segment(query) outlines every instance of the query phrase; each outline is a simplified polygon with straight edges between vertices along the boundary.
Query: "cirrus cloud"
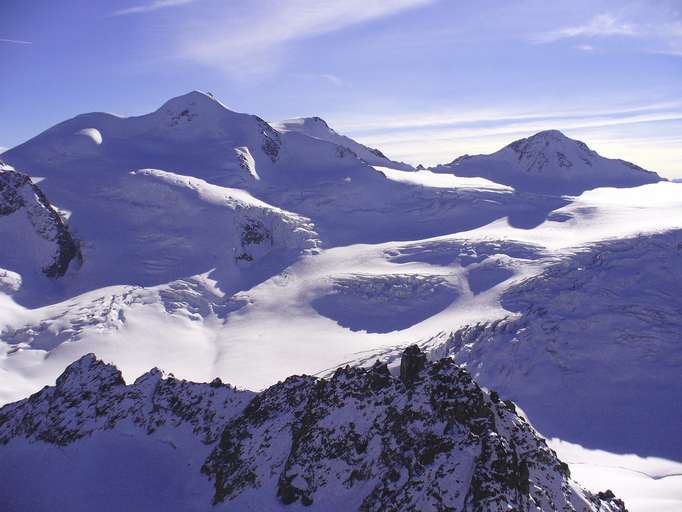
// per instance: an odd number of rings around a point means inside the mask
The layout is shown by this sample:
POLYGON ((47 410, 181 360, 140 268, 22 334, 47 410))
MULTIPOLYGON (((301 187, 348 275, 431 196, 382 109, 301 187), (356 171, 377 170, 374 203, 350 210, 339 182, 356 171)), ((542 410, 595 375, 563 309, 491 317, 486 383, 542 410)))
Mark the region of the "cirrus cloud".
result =
POLYGON ((290 0, 286 2, 277 2, 273 0, 265 0, 246 9, 225 9, 223 4, 216 9, 208 9, 199 18, 192 20, 180 38, 179 55, 184 58, 239 74, 268 71, 277 67, 284 58, 286 47, 296 41, 338 31, 348 27, 371 21, 430 4, 434 0, 376 0, 370 3, 363 0, 345 0, 341 2, 330 0, 319 0, 314 3, 306 0, 290 0))
POLYGON ((588 37, 611 36, 636 36, 638 32, 638 27, 634 24, 623 21, 609 14, 600 14, 592 18, 584 24, 566 27, 534 35, 531 39, 537 43, 548 43, 563 39, 583 36, 588 37))
POLYGON ((184 5, 195 2, 197 0, 157 0, 146 3, 135 5, 130 7, 118 10, 113 13, 114 16, 128 15, 133 14, 138 14, 156 11, 162 9, 184 5))

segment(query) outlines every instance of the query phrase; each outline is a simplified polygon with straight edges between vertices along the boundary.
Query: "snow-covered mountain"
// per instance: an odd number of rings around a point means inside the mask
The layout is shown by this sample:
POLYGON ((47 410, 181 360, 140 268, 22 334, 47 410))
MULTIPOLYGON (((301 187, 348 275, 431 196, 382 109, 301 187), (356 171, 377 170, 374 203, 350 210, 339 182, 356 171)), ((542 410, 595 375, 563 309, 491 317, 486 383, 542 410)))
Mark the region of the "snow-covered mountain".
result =
MULTIPOLYGON (((488 176, 477 171, 467 178, 449 168, 404 170, 395 162, 376 160, 322 123, 288 122, 273 127, 255 116, 233 112, 209 95, 195 92, 173 99, 151 114, 127 118, 99 113, 82 115, 58 125, 1 155, 9 164, 0 175, 0 199, 13 212, 0 217, 0 228, 10 242, 0 248, 0 404, 19 400, 56 381, 66 366, 89 352, 116 364, 127 382, 132 382, 156 365, 194 382, 209 382, 218 377, 244 389, 263 390, 292 375, 332 376, 338 367, 371 367, 378 357, 397 373, 403 348, 417 342, 433 359, 449 354, 478 380, 517 402, 543 434, 569 450, 581 475, 594 450, 607 449, 615 467, 629 467, 628 479, 657 478, 640 485, 583 480, 590 489, 611 487, 630 502, 656 505, 632 510, 676 511, 682 497, 671 493, 679 482, 680 446, 674 433, 681 419, 672 404, 682 391, 679 357, 678 240, 682 224, 682 184, 659 180, 656 176, 601 157, 553 132, 505 148, 488 176), (496 173, 522 174, 525 181, 507 185, 496 173), (67 262, 51 278, 43 270, 57 261, 67 262), (668 460, 648 473, 654 455, 668 460), (638 180, 614 182, 627 174, 638 180), (611 182, 594 181, 595 172, 611 182), (598 185, 612 185, 569 196, 598 185), (635 462, 621 454, 637 454, 635 462)), ((198 471, 187 477, 187 489, 208 485, 198 471)), ((123 448, 127 433, 91 453, 123 448)), ((206 450, 189 458, 196 469, 209 454, 206 450)), ((198 491, 200 506, 213 491, 198 491)), ((489 162, 492 156, 469 159, 489 162)))
POLYGON ((468 177, 478 176, 522 190, 555 194, 578 194, 586 190, 602 187, 631 187, 661 181, 662 177, 627 161, 602 157, 582 142, 568 138, 558 130, 547 130, 526 138, 515 141, 496 152, 489 155, 464 155, 447 164, 435 168, 435 172, 445 172, 468 177))
POLYGON ((346 367, 327 380, 308 376, 293 376, 256 395, 235 389, 216 380, 208 384, 195 384, 166 376, 155 368, 126 387, 120 371, 88 354, 68 367, 52 387, 47 387, 26 400, 0 408, 0 503, 12 510, 120 510, 124 509, 205 510, 213 504, 216 510, 286 510, 312 506, 325 510, 517 510, 624 512, 626 507, 610 492, 590 493, 571 480, 568 467, 517 412, 514 404, 482 389, 449 358, 430 364, 415 345, 403 352, 399 378, 393 377, 386 366, 378 363, 368 370, 346 367), (178 487, 168 485, 167 471, 176 471, 181 479, 178 487), (139 470, 145 462, 155 468, 143 475, 139 470), (65 458, 72 459, 67 472, 61 469, 65 458), (41 478, 24 478, 39 471, 41 478), (109 475, 118 468, 122 472, 113 478, 109 475))
MULTIPOLYGON (((682 230, 661 234, 603 242, 579 249, 572 255, 549 264, 541 273, 508 288, 500 297, 500 304, 509 313, 505 318, 473 324, 424 342, 425 351, 431 346, 433 359, 448 355, 470 369, 477 381, 519 401, 540 430, 587 446, 591 444, 615 452, 631 451, 682 459, 682 441, 676 433, 682 421, 682 409, 670 406, 682 392, 682 383, 678 377, 682 362, 680 347, 682 337, 682 230), (531 382, 542 382, 542 389, 532 386, 531 382), (586 416, 575 415, 576 410, 582 411, 586 416)), ((469 275, 471 286, 499 281, 511 272, 508 261, 478 265, 469 275)), ((479 255, 486 249, 479 244, 472 245, 479 255)), ((530 246, 525 249, 531 254, 538 249, 530 246)))
POLYGON ((378 149, 365 146, 350 138, 339 134, 334 130, 320 117, 310 117, 306 118, 297 118, 280 121, 272 124, 278 131, 285 132, 296 132, 304 134, 317 139, 328 141, 351 150, 359 157, 369 164, 383 167, 387 167, 406 171, 415 170, 411 165, 400 162, 396 162, 391 160, 387 157, 378 149))
POLYGON ((210 95, 195 91, 170 100, 152 113, 140 116, 124 117, 103 113, 84 114, 59 124, 5 153, 2 158, 19 169, 31 167, 31 172, 52 181, 64 174, 79 173, 84 181, 92 173, 120 176, 134 169, 155 168, 197 177, 217 184, 254 190, 295 185, 298 181, 314 182, 359 177, 380 179, 378 175, 346 147, 297 132, 279 132, 258 116, 233 112, 210 95))

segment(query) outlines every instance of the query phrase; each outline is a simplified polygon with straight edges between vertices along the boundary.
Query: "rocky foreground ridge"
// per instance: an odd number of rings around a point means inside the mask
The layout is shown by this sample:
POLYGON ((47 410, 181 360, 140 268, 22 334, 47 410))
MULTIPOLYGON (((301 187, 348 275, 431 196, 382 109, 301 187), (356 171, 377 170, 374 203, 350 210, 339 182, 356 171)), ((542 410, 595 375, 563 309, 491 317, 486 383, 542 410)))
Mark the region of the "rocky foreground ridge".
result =
POLYGON ((217 380, 203 385, 176 379, 154 369, 127 386, 119 370, 89 354, 70 365, 51 387, 46 387, 29 398, 0 408, 0 454, 14 443, 45 443, 67 447, 99 432, 134 428, 151 441, 163 429, 187 429, 209 450, 200 472, 210 481, 213 495, 205 495, 205 509, 240 510, 247 506, 265 510, 309 508, 313 510, 564 511, 625 511, 624 504, 609 491, 596 495, 579 487, 570 477, 568 466, 560 461, 534 429, 517 412, 514 404, 480 388, 466 371, 447 357, 431 364, 415 345, 404 351, 398 377, 391 374, 386 365, 377 363, 369 369, 342 367, 329 379, 295 375, 257 394, 236 389, 217 380))

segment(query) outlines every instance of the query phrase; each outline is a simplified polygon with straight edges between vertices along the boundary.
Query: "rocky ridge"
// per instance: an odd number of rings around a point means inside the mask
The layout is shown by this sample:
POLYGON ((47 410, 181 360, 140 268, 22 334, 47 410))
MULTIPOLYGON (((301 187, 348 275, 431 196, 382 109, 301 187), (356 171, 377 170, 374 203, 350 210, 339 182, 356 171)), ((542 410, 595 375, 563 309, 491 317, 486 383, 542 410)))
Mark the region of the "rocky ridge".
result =
POLYGON ((29 398, 0 408, 0 449, 18 439, 67 446, 97 432, 131 427, 139 429, 152 438, 162 428, 189 428, 202 443, 214 447, 200 471, 213 482, 214 495, 204 497, 222 509, 234 509, 247 504, 273 510, 310 505, 327 510, 462 510, 625 511, 624 505, 609 492, 594 494, 580 488, 570 478, 569 470, 528 423, 517 414, 514 404, 480 388, 467 372, 448 358, 430 364, 415 345, 403 352, 399 378, 378 362, 370 370, 345 366, 328 379, 296 375, 257 394, 234 389, 217 380, 207 385, 181 381, 154 369, 127 386, 116 367, 103 363, 90 353, 69 366, 52 387, 47 387, 29 398))

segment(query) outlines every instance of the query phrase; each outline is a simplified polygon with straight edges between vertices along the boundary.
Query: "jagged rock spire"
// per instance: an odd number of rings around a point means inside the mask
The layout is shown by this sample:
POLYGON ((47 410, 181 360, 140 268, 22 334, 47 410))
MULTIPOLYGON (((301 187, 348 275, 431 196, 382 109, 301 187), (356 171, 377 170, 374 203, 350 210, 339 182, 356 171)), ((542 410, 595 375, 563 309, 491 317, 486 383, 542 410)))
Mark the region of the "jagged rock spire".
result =
POLYGON ((417 345, 411 345, 405 349, 402 355, 400 367, 400 379, 407 385, 412 384, 419 376, 419 374, 426 364, 426 355, 421 351, 417 345))

